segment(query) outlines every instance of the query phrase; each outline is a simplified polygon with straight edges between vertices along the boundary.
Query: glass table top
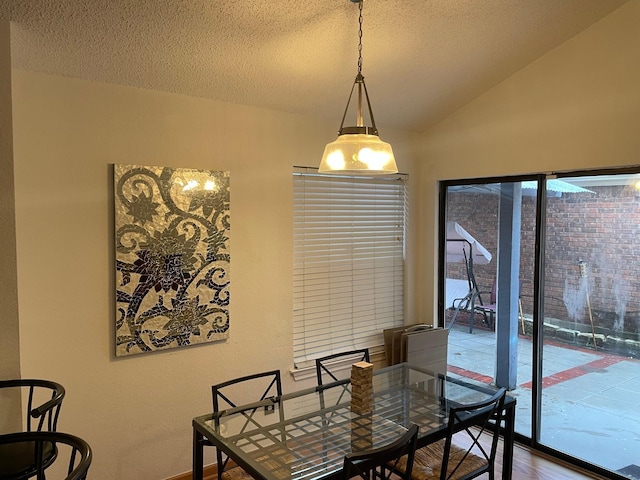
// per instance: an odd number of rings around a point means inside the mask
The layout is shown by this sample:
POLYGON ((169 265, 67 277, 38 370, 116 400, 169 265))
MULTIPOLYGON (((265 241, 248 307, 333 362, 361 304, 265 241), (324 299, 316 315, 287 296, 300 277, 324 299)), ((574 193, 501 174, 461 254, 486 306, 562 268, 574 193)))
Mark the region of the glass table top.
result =
POLYGON ((447 378, 404 364, 400 364, 375 371, 373 377, 373 400, 371 413, 361 414, 351 408, 351 386, 348 380, 266 399, 259 402, 195 418, 194 425, 207 439, 227 453, 239 464, 253 470, 263 478, 276 480, 329 478, 341 472, 345 454, 381 447, 397 439, 412 423, 419 424, 419 442, 425 444, 444 436, 447 422, 447 413, 450 405, 477 402, 488 398, 498 389, 482 384, 475 384, 447 378))

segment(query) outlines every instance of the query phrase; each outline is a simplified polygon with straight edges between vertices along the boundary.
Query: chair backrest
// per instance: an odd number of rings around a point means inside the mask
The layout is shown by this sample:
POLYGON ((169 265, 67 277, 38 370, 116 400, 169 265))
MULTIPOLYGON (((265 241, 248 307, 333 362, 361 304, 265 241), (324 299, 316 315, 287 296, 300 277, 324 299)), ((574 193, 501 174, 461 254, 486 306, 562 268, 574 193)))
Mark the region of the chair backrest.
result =
MULTIPOLYGON (((44 470, 48 468, 55 473, 59 471, 61 476, 53 478, 69 480, 85 480, 92 460, 92 451, 87 442, 77 436, 59 432, 37 431, 0 435, 0 450, 13 448, 22 451, 29 450, 33 467, 27 476, 36 476, 37 480, 44 479, 44 470), (53 449, 58 451, 53 466, 49 461, 50 453, 53 449), (58 468, 60 463, 64 464, 58 468)), ((52 478, 50 472, 47 477, 52 478)), ((6 478, 14 478, 12 475, 6 478)), ((28 478, 26 477, 14 477, 18 478, 28 478)))
POLYGON ((480 402, 449 408, 448 430, 442 458, 441 475, 441 480, 456 478, 470 479, 486 472, 493 472, 499 436, 499 431, 502 420, 506 392, 506 388, 500 388, 495 394, 488 399, 480 402), (480 436, 492 432, 491 444, 488 448, 480 443, 480 436))
POLYGON ((282 396, 281 374, 279 370, 275 370, 245 376, 223 382, 212 386, 213 411, 217 412, 224 409, 237 407, 239 405, 263 400, 270 397, 282 396), (247 391, 249 391, 249 395, 256 394, 247 398, 247 391))
MULTIPOLYGON (((282 396, 282 388, 280 370, 273 370, 245 376, 223 382, 212 386, 213 411, 215 412, 240 405, 264 400, 271 397, 278 397, 282 396), (247 395, 252 395, 249 399, 247 395)), ((220 449, 216 449, 217 467, 218 480, 221 480, 229 458, 224 458, 220 449)), ((245 411, 246 422, 243 429, 251 423, 251 419, 256 409, 245 411)))
POLYGON ((341 361, 351 364, 362 361, 370 362, 369 350, 366 348, 329 355, 316 359, 316 365, 317 383, 320 387, 324 384, 342 380, 349 377, 351 372, 350 365, 348 369, 344 369, 344 365, 341 361), (342 367, 341 371, 346 373, 341 375, 335 367, 337 363, 342 367))
MULTIPOLYGON (((36 379, 13 379, 13 380, 0 380, 0 392, 11 390, 22 396, 22 400, 24 403, 26 422, 24 429, 25 432, 38 431, 55 431, 57 427, 57 423, 60 410, 65 394, 65 390, 63 386, 53 381, 36 379)), ((0 405, 0 411, 4 409, 0 405)))
POLYGON ((410 480, 412 471, 417 443, 418 426, 413 424, 400 438, 388 445, 383 447, 362 452, 347 454, 344 459, 343 470, 345 480, 358 476, 365 480, 369 480, 373 477, 385 480, 399 478, 405 480, 410 480), (401 461, 405 468, 402 473, 396 468, 401 461))

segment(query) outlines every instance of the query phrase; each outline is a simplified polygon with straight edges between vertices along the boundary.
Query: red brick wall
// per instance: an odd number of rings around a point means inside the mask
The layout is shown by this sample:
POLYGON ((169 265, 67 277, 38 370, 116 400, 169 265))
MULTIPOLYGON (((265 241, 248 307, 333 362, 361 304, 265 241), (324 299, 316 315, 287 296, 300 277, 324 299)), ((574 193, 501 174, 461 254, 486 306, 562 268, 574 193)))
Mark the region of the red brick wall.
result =
MULTIPOLYGON (((628 187, 592 187, 593 193, 565 194, 560 198, 547 198, 547 229, 545 255, 545 316, 586 324, 590 323, 585 282, 587 283, 594 325, 609 328, 619 327, 620 313, 624 311, 624 331, 639 332, 640 314, 640 196, 628 187), (586 261, 586 279, 581 278, 579 259, 586 261)), ((489 290, 496 275, 497 259, 497 234, 498 195, 455 193, 448 195, 447 221, 456 221, 492 253, 493 259, 489 265, 474 267, 476 278, 481 290, 489 290)), ((532 311, 533 262, 535 235, 535 197, 524 195, 522 204, 521 259, 520 271, 522 297, 525 314, 532 311)), ((451 278, 465 278, 463 265, 449 263, 447 276, 451 278)))

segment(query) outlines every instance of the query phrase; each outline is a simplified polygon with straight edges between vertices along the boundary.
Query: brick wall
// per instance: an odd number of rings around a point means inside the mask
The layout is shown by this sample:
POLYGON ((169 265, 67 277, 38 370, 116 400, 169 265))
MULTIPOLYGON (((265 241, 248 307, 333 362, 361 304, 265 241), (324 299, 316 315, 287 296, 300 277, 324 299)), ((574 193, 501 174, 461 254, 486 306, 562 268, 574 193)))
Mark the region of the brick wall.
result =
MULTIPOLYGON (((640 331, 640 195, 629 187, 589 187, 595 193, 563 194, 561 198, 551 197, 547 199, 547 225, 545 255, 545 316, 580 324, 591 324, 587 305, 587 290, 594 326, 635 332, 640 331), (581 276, 580 259, 586 262, 585 276, 581 276)), ((497 229, 498 196, 494 194, 464 193, 449 194, 447 214, 447 221, 456 221, 493 254, 493 261, 487 266, 475 265, 474 270, 480 289, 489 291, 496 275, 497 261, 497 229)), ((535 196, 524 196, 522 204, 521 260, 520 269, 522 300, 525 313, 532 312, 533 264, 535 236, 535 196)), ((448 263, 447 276, 451 278, 466 278, 463 265, 448 263)))

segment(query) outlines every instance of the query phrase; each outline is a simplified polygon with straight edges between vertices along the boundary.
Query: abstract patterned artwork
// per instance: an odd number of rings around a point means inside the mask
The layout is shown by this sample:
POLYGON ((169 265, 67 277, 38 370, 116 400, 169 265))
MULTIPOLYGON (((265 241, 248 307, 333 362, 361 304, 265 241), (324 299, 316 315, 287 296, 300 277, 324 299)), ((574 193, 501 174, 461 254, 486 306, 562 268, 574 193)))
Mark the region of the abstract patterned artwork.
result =
POLYGON ((173 348, 226 339, 229 333, 229 315, 230 257, 229 253, 230 217, 229 172, 146 166, 114 165, 115 258, 116 262, 116 355, 120 356, 173 348))

